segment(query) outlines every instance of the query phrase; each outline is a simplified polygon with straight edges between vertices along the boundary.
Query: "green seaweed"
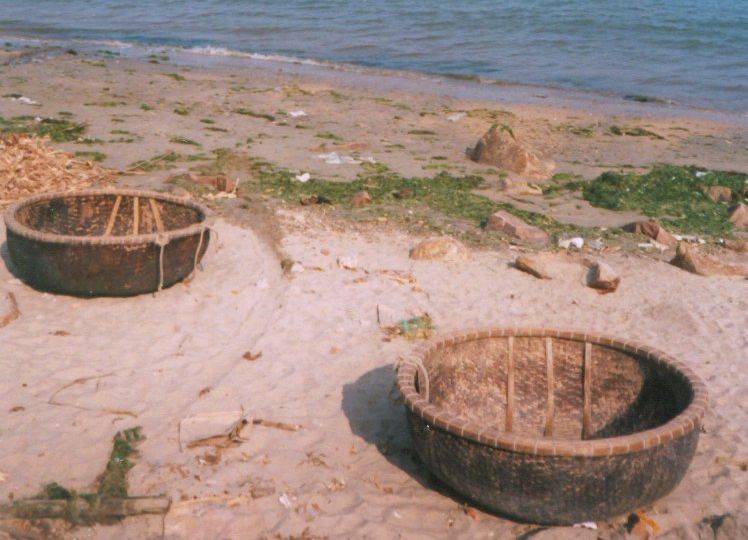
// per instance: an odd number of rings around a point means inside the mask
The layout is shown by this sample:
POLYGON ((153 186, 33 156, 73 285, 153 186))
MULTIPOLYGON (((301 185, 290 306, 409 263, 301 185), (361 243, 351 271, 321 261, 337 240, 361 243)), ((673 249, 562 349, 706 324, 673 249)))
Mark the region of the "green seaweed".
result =
POLYGON ((147 104, 142 104, 141 103, 140 108, 145 111, 151 111, 155 108, 147 104))
POLYGON ((581 137, 588 138, 592 138, 595 133, 594 126, 580 126, 568 123, 562 124, 555 127, 554 130, 569 133, 581 137))
POLYGON ((182 105, 178 105, 178 106, 174 108, 173 112, 176 114, 183 116, 186 116, 190 114, 190 110, 182 105))
POLYGON ((36 117, 30 116, 19 116, 9 119, 5 119, 0 115, 0 134, 15 133, 21 133, 34 134, 40 136, 47 136, 55 142, 64 142, 77 141, 86 130, 86 126, 83 124, 72 122, 66 119, 44 118, 37 121, 36 117))
POLYGON ((433 136, 437 133, 431 130, 419 129, 418 129, 408 130, 408 134, 420 136, 433 136))
POLYGON ((269 114, 263 113, 259 113, 250 109, 241 107, 234 109, 235 113, 256 118, 263 119, 267 120, 271 122, 275 121, 275 116, 269 114))
POLYGON ((168 140, 172 143, 181 144, 186 145, 201 146, 201 144, 193 140, 183 136, 175 136, 168 140))
POLYGON ((554 197, 564 192, 580 191, 587 183, 581 175, 570 173, 561 172, 553 175, 551 182, 542 186, 544 196, 549 198, 554 197))
POLYGON ((314 136, 317 138, 341 142, 345 140, 341 137, 329 131, 326 131, 318 133, 314 136))
POLYGON ((127 105, 127 102, 109 101, 100 101, 98 102, 85 102, 83 106, 109 107, 115 107, 127 105))
POLYGON ((101 497, 128 497, 127 473, 134 465, 131 459, 136 453, 135 445, 144 439, 140 427, 134 427, 117 433, 114 438, 112 450, 104 472, 98 479, 99 485, 97 494, 101 497))
MULTIPOLYGON (((362 163, 362 171, 357 179, 351 182, 328 181, 323 179, 315 178, 307 182, 298 182, 294 173, 261 160, 242 157, 227 151, 218 151, 214 160, 197 168, 204 174, 213 174, 243 168, 249 173, 252 181, 242 182, 240 192, 247 197, 253 192, 271 196, 294 203, 315 196, 326 200, 351 215, 364 214, 394 215, 398 219, 410 222, 422 222, 433 229, 452 226, 446 223, 453 219, 471 225, 470 229, 484 224, 492 213, 504 210, 516 215, 531 224, 542 228, 551 233, 572 232, 579 231, 579 227, 562 224, 543 214, 520 210, 508 203, 494 201, 473 191, 487 187, 484 178, 477 176, 455 176, 443 171, 431 177, 402 177, 383 164, 362 163), (371 195, 373 203, 370 207, 361 209, 353 208, 352 199, 354 193, 365 190, 371 195)), ((189 184, 181 184, 191 190, 189 184)))
POLYGON ((181 82, 186 80, 187 79, 183 76, 177 73, 163 73, 164 76, 174 79, 176 81, 181 82))
POLYGON ((607 172, 584 186, 583 195, 592 205, 615 210, 633 210, 661 220, 669 227, 682 232, 710 234, 725 234, 734 229, 728 218, 730 202, 713 202, 703 191, 707 187, 717 185, 729 187, 734 194, 743 193, 748 184, 748 174, 732 172, 706 171, 693 167, 665 165, 656 167, 646 174, 607 172))
POLYGON ((656 133, 641 127, 631 127, 612 125, 609 129, 610 133, 619 136, 632 136, 637 137, 642 136, 646 136, 661 140, 665 140, 664 137, 656 133))
POLYGON ((209 160, 210 156, 203 154, 184 155, 173 152, 166 152, 145 160, 140 160, 133 163, 127 169, 133 171, 149 172, 159 170, 165 170, 173 167, 175 162, 194 161, 209 160))
POLYGON ((96 162, 101 162, 105 160, 107 156, 104 153, 96 151, 76 151, 74 156, 88 160, 96 162))
POLYGON ((75 492, 67 489, 55 482, 44 485, 40 494, 39 493, 36 498, 53 500, 70 500, 74 498, 75 492))
POLYGON ((39 493, 27 499, 22 499, 3 507, 4 517, 9 514, 21 519, 41 519, 50 517, 49 512, 53 512, 56 517, 60 517, 73 524, 111 523, 119 518, 106 511, 105 505, 101 503, 109 499, 128 498, 128 488, 127 475, 134 465, 133 459, 137 456, 136 445, 144 439, 140 427, 133 427, 116 433, 113 439, 112 449, 104 470, 97 478, 97 488, 95 492, 79 493, 75 490, 67 488, 56 482, 51 482, 44 485, 39 493), (63 507, 62 515, 59 514, 59 506, 50 506, 47 501, 66 501, 67 505, 63 507))

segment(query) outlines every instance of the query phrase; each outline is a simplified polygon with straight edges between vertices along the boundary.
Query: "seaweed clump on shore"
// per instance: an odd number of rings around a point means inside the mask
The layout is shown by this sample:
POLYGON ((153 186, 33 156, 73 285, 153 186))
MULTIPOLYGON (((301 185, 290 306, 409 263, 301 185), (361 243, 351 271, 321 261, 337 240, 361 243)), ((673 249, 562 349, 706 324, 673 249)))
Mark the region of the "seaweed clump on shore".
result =
POLYGON ((41 137, 48 136, 53 142, 71 142, 78 141, 86 131, 86 125, 74 122, 65 118, 60 119, 52 118, 39 118, 32 116, 24 115, 6 119, 0 116, 0 134, 29 134, 41 137))
POLYGON ((733 203, 744 199, 748 193, 748 175, 734 172, 706 171, 695 167, 659 166, 645 174, 606 172, 594 180, 583 185, 583 197, 593 205, 613 210, 629 210, 638 211, 652 218, 657 218, 674 229, 682 232, 710 234, 723 234, 731 232, 733 227, 729 220, 729 209, 733 203), (707 191, 711 186, 720 186, 730 189, 731 201, 716 201, 708 196, 707 191))
POLYGON ((9 504, 0 505, 0 518, 8 518, 32 520, 43 519, 62 519, 76 525, 97 523, 106 524, 115 522, 130 515, 145 514, 164 514, 169 510, 170 500, 165 497, 129 497, 128 492, 127 474, 134 465, 134 459, 137 454, 136 445, 144 439, 140 426, 117 432, 113 440, 113 447, 104 471, 97 479, 98 487, 96 491, 79 493, 54 482, 46 484, 40 493, 30 498, 17 500, 9 504))

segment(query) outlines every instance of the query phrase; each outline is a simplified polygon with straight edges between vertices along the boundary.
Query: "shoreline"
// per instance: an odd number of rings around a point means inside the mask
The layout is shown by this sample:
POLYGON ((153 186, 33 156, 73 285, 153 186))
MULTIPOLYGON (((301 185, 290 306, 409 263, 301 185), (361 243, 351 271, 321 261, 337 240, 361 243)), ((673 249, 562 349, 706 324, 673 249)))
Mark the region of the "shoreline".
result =
POLYGON ((74 38, 44 38, 0 34, 0 42, 34 44, 40 47, 49 47, 52 54, 63 53, 71 48, 84 54, 94 55, 105 47, 123 58, 146 61, 149 56, 169 56, 172 61, 184 67, 197 69, 226 68, 278 70, 298 75, 315 76, 339 83, 363 87, 380 86, 383 90, 422 91, 444 94, 456 99, 557 106, 628 116, 641 116, 686 117, 732 123, 748 127, 748 110, 715 107, 708 104, 708 98, 701 98, 693 103, 683 103, 666 96, 624 93, 618 94, 608 91, 539 84, 489 78, 478 75, 435 73, 413 70, 366 66, 359 64, 287 56, 270 53, 255 53, 208 45, 189 47, 108 40, 90 40, 74 38))

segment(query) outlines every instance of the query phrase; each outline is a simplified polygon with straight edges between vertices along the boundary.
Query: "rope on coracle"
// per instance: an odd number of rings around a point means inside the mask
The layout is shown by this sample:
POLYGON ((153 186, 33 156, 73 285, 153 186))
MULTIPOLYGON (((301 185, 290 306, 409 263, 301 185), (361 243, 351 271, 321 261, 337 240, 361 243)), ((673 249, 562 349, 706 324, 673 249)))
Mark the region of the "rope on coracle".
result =
POLYGON ((164 277, 164 262, 163 264, 165 247, 169 242, 169 236, 162 234, 158 234, 155 243, 159 248, 159 281, 157 291, 161 291, 163 289, 164 277))
MULTIPOLYGON (((164 281, 164 255, 165 247, 169 244, 170 240, 169 236, 165 234, 158 234, 154 243, 159 247, 159 281, 157 291, 161 291, 163 289, 164 281)), ((200 253, 204 242, 204 238, 207 227, 203 226, 200 230, 200 234, 198 243, 193 260, 193 268, 190 274, 190 278, 195 274, 198 265, 200 253)))

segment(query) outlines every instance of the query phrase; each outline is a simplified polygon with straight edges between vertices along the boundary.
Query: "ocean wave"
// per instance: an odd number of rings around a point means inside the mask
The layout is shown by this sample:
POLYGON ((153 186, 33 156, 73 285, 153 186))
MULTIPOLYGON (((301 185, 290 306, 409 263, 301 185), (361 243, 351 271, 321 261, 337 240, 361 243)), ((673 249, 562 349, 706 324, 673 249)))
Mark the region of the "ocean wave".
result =
POLYGON ((341 64, 319 60, 291 56, 241 51, 223 47, 211 46, 197 46, 177 49, 184 52, 201 55, 212 56, 241 58, 245 58, 272 62, 297 64, 333 68, 341 68, 341 64))

